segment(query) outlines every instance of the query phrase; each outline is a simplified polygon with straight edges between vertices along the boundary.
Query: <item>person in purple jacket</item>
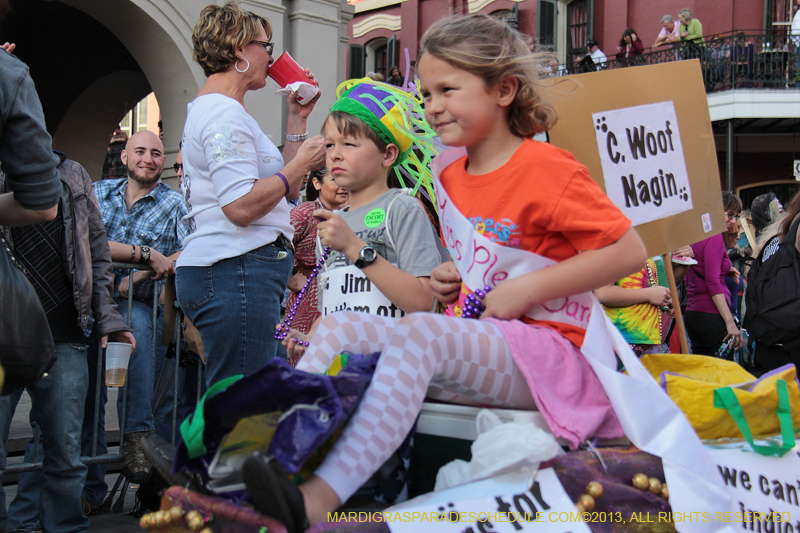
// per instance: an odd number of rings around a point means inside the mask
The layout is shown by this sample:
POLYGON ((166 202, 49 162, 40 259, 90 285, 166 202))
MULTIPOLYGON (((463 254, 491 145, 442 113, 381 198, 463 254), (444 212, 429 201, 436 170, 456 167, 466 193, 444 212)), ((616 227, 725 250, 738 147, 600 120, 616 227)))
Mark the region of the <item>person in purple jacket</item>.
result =
MULTIPOLYGON (((739 349, 742 344, 742 333, 730 311, 730 292, 725 283, 725 278, 732 275, 738 284, 739 273, 730 264, 723 235, 720 233, 691 246, 698 264, 689 269, 685 279, 688 301, 685 314, 685 321, 694 354, 714 355, 723 343, 733 339, 733 349, 739 349)), ((733 193, 727 191, 723 193, 723 204, 725 212, 727 231, 736 226, 742 207, 741 200, 733 193)))

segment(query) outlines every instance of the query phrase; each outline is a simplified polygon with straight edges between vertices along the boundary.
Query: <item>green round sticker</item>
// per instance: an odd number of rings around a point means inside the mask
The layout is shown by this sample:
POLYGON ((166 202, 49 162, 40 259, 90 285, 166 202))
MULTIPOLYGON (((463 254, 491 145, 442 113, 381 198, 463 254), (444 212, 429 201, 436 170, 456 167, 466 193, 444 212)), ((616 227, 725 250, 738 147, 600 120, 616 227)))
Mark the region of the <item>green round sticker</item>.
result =
POLYGON ((372 210, 365 216, 364 223, 366 227, 370 228, 374 228, 380 225, 384 221, 386 214, 385 210, 381 208, 377 208, 372 210))

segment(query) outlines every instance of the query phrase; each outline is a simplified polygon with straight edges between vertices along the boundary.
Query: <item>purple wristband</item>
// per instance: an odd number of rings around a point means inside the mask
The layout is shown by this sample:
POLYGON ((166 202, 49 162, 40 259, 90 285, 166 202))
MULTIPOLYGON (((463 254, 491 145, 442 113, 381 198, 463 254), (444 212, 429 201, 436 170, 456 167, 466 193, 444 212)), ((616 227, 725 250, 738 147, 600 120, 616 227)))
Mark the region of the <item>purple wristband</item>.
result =
POLYGON ((286 189, 285 196, 289 194, 290 190, 290 186, 288 180, 282 173, 278 172, 275 175, 281 178, 284 184, 286 189))

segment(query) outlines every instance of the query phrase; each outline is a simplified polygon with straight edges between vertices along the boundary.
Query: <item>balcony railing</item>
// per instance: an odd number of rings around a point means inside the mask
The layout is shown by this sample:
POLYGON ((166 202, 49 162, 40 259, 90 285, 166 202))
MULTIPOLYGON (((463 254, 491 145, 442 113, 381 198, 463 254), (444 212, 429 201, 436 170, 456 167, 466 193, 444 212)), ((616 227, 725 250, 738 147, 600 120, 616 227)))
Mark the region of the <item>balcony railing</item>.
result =
MULTIPOLYGON (((606 70, 664 63, 689 59, 700 59, 706 92, 712 92, 736 89, 778 89, 795 88, 795 82, 800 83, 800 36, 792 36, 769 34, 762 31, 737 31, 706 38, 702 44, 679 44, 673 48, 646 49, 643 54, 629 58, 617 57, 608 53, 609 59, 601 70, 606 70)), ((583 73, 591 70, 577 62, 567 69, 569 73, 583 73)))

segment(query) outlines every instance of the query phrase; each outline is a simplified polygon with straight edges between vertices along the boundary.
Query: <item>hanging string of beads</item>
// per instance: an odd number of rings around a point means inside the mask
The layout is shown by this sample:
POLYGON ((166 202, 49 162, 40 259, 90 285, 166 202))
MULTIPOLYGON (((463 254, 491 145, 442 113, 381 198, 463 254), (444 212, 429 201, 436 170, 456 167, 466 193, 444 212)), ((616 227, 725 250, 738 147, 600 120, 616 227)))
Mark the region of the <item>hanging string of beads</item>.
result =
POLYGON ((483 299, 492 288, 486 285, 483 289, 479 289, 468 295, 465 300, 462 313, 462 318, 479 318, 485 310, 485 306, 481 303, 483 299))
MULTIPOLYGON (((309 275, 306 282, 293 303, 290 309, 287 309, 284 319, 275 334, 275 339, 282 341, 288 334, 300 304, 305 296, 310 285, 316 278, 320 269, 325 263, 331 251, 329 247, 325 247, 322 252, 320 257, 312 271, 309 275)), ((295 338, 295 341, 304 346, 308 346, 308 341, 301 341, 295 338)))

